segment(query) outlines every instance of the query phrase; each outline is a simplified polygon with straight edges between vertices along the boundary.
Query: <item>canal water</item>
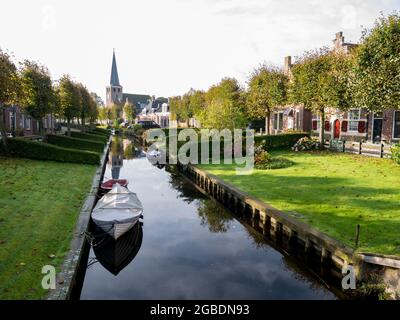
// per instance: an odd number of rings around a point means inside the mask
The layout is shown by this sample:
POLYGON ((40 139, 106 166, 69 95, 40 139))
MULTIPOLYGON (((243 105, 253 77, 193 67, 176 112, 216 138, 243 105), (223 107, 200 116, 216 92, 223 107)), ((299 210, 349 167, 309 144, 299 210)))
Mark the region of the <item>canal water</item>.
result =
POLYGON ((129 182, 129 189, 137 194, 144 207, 143 225, 138 225, 116 243, 107 241, 90 250, 80 296, 81 299, 337 299, 334 293, 327 288, 317 277, 289 256, 272 247, 261 235, 242 222, 236 219, 234 215, 219 204, 201 193, 191 184, 168 167, 158 168, 150 163, 139 148, 129 139, 116 138, 113 142, 105 174, 106 178, 127 178, 129 182))

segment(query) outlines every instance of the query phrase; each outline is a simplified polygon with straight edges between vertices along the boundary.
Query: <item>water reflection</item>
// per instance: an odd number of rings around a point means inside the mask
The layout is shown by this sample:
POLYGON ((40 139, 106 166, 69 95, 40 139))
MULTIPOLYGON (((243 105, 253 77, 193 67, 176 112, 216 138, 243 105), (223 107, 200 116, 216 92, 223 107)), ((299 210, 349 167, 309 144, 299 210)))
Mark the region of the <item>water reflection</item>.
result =
POLYGON ((132 229, 116 240, 108 235, 98 228, 95 228, 94 236, 97 238, 93 250, 97 261, 107 270, 114 275, 118 275, 126 266, 130 264, 137 254, 139 252, 142 242, 143 235, 141 223, 139 221, 132 229))
MULTIPOLYGON (((125 158, 127 148, 131 148, 132 142, 122 140, 122 149, 118 147, 124 155, 123 165, 120 169, 120 177, 131 180, 129 189, 137 193, 145 208, 143 240, 133 260, 123 259, 124 268, 113 268, 111 263, 95 264, 86 271, 80 299, 319 299, 335 299, 335 295, 322 284, 319 280, 294 258, 264 236, 260 230, 256 230, 251 224, 237 218, 230 212, 198 191, 194 186, 175 172, 173 167, 169 166, 159 169, 149 163, 146 158, 125 158)), ((89 253, 89 259, 101 258, 96 248, 89 253)), ((112 161, 106 169, 106 175, 112 171, 112 161)), ((111 255, 115 262, 117 255, 111 255)))
POLYGON ((201 225, 208 226, 209 231, 216 233, 222 233, 227 232, 230 226, 231 221, 234 219, 233 216, 217 203, 213 201, 208 200, 204 200, 199 202, 198 210, 198 214, 201 219, 201 225))

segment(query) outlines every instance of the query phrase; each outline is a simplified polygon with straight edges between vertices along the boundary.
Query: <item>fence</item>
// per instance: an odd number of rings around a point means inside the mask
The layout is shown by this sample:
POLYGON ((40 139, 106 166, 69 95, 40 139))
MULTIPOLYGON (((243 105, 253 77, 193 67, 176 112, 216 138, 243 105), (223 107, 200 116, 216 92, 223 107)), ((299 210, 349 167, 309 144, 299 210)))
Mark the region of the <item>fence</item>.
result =
POLYGON ((325 146, 330 149, 336 151, 356 154, 374 157, 383 158, 391 158, 391 145, 385 144, 374 144, 366 142, 360 142, 337 140, 330 140, 329 142, 325 142, 325 146))

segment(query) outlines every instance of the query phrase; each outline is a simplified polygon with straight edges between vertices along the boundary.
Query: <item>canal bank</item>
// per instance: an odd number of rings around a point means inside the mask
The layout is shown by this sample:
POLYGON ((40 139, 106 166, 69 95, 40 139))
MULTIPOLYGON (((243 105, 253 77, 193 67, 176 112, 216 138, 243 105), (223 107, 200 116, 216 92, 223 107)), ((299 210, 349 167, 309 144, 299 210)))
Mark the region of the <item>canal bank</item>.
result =
POLYGON ((304 261, 309 262, 311 258, 314 263, 328 270, 339 282, 343 277, 342 271, 349 266, 354 268, 357 282, 358 281, 368 288, 375 290, 382 285, 386 287, 381 291, 385 291, 388 298, 399 299, 400 287, 400 257, 357 252, 352 248, 308 225, 256 198, 244 192, 216 176, 194 166, 190 165, 183 165, 178 163, 177 167, 180 172, 197 186, 206 194, 212 197, 241 217, 251 219, 253 226, 260 230, 263 234, 281 245, 284 244, 287 250, 304 261))
POLYGON ((61 271, 57 273, 56 280, 56 288, 50 291, 47 298, 49 300, 70 300, 76 283, 80 281, 79 276, 83 273, 80 269, 82 261, 87 258, 88 247, 89 245, 85 237, 85 232, 89 229, 90 216, 93 208, 98 199, 99 188, 104 176, 112 139, 111 136, 105 147, 98 167, 94 176, 90 190, 80 211, 74 230, 70 248, 61 267, 61 271))
POLYGON ((157 167, 150 164, 141 151, 130 139, 119 139, 112 148, 105 173, 105 177, 116 176, 130 180, 129 189, 136 192, 144 207, 144 224, 141 228, 142 232, 142 240, 139 244, 133 240, 129 248, 135 252, 131 261, 124 260, 122 268, 111 270, 105 260, 109 258, 99 253, 99 248, 91 248, 86 262, 82 260, 81 266, 85 271, 82 283, 77 285, 80 299, 334 299, 343 298, 338 292, 302 263, 267 239, 261 233, 218 203, 201 192, 171 167, 157 167))

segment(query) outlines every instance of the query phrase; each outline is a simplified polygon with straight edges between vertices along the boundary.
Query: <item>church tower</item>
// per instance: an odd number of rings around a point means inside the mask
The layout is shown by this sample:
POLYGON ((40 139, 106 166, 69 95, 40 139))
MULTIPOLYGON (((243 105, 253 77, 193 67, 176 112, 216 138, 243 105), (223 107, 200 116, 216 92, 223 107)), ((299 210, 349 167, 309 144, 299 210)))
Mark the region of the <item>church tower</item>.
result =
POLYGON ((113 105, 114 104, 122 104, 123 89, 119 82, 119 79, 117 67, 115 53, 113 49, 113 53, 112 64, 110 82, 109 86, 106 87, 106 106, 109 107, 113 105))

